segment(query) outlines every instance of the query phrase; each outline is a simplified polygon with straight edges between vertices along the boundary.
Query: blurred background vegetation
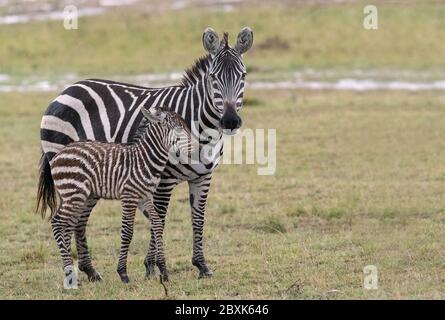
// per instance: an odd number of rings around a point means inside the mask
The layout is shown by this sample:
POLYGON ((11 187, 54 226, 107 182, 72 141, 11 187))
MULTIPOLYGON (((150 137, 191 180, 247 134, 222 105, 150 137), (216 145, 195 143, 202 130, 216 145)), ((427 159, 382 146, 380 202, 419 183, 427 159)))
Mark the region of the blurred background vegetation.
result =
MULTIPOLYGON (((4 25, 0 26, 0 72, 19 77, 34 75, 55 76, 61 73, 76 73, 79 77, 133 74, 182 70, 203 54, 201 42, 202 30, 209 25, 219 32, 229 31, 232 44, 242 26, 251 26, 255 33, 255 44, 246 61, 250 71, 267 73, 303 69, 371 69, 444 71, 445 44, 442 37, 445 27, 445 6, 437 1, 377 1, 379 20, 379 30, 373 31, 363 29, 363 8, 367 1, 342 1, 338 3, 329 1, 222 1, 130 1, 131 5, 123 6, 101 6, 105 11, 98 15, 80 18, 77 30, 65 30, 61 20, 4 25)), ((67 3, 78 3, 79 10, 99 6, 102 1, 49 1, 48 8, 62 8, 67 3)), ((28 1, 23 1, 24 5, 17 7, 26 12, 28 1)))

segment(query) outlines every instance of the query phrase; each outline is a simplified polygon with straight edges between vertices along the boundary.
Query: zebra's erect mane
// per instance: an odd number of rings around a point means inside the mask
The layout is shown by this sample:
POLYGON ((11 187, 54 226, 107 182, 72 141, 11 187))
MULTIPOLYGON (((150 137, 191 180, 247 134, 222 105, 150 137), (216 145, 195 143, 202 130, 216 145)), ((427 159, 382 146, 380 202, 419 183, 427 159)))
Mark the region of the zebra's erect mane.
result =
MULTIPOLYGON (((195 85, 201 81, 203 73, 206 73, 210 65, 211 59, 210 54, 206 54, 208 55, 203 56, 196 60, 192 67, 185 70, 183 77, 181 81, 181 86, 186 87, 195 85)), ((143 116, 133 136, 129 139, 128 143, 134 143, 138 141, 142 137, 150 123, 148 119, 143 116)))
POLYGON ((210 64, 211 58, 212 57, 208 54, 196 60, 193 66, 185 70, 183 77, 181 81, 182 86, 188 86, 196 84, 202 79, 202 74, 206 72, 210 64))

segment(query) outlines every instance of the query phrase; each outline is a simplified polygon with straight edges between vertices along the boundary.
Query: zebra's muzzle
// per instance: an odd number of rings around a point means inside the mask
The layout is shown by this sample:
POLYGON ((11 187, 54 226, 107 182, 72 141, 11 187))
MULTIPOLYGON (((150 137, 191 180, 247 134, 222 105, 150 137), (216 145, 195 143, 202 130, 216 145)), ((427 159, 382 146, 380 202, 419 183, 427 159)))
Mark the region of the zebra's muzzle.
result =
POLYGON ((225 106, 223 115, 220 120, 220 124, 225 134, 235 134, 242 125, 242 120, 238 115, 236 111, 234 106, 226 104, 225 106))

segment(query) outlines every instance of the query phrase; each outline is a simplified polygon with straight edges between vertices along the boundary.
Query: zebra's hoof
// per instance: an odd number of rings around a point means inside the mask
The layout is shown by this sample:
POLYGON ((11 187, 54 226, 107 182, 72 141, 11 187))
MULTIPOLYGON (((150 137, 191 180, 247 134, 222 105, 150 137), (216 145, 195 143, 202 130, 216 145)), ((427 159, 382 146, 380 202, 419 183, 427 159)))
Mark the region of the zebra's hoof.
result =
POLYGON ((127 274, 119 274, 120 277, 122 282, 124 283, 128 283, 130 282, 129 278, 127 274))
POLYGON ((89 282, 101 282, 103 280, 100 274, 96 272, 94 274, 88 275, 88 278, 89 282))
POLYGON ((86 274, 89 282, 99 282, 103 280, 100 274, 92 267, 87 267, 79 266, 79 270, 80 270, 86 274))
POLYGON ((168 273, 167 268, 165 262, 165 260, 160 260, 162 261, 157 261, 156 264, 160 272, 161 277, 163 281, 168 281, 168 273))
POLYGON ((198 268, 200 273, 199 274, 199 278, 209 278, 213 276, 213 274, 212 270, 208 267, 204 261, 202 261, 200 262, 193 259, 192 260, 192 264, 198 268))
POLYGON ((204 278, 211 278, 213 276, 213 272, 209 269, 208 270, 208 267, 206 271, 200 271, 199 278, 199 279, 204 278))

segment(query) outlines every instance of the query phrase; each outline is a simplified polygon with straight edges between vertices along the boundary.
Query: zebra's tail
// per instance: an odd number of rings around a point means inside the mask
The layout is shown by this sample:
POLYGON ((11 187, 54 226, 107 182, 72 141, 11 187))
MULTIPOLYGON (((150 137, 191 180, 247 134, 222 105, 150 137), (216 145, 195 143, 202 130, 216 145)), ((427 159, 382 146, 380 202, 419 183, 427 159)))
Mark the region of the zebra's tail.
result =
POLYGON ((48 159, 43 152, 40 162, 38 187, 37 194, 37 200, 35 212, 40 213, 43 219, 45 218, 45 214, 48 208, 50 209, 50 217, 53 216, 56 210, 56 205, 57 205, 55 189, 53 178, 52 178, 50 166, 48 159))

